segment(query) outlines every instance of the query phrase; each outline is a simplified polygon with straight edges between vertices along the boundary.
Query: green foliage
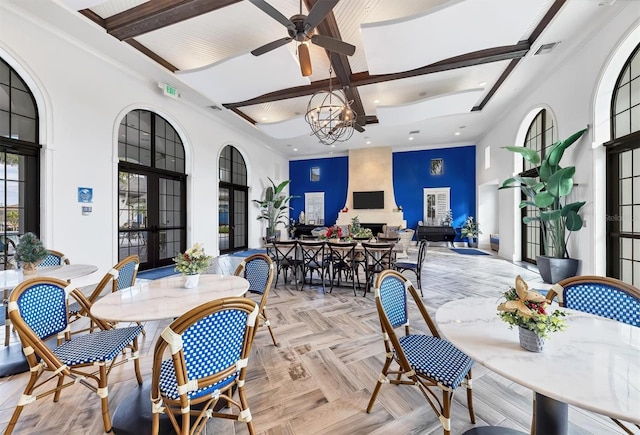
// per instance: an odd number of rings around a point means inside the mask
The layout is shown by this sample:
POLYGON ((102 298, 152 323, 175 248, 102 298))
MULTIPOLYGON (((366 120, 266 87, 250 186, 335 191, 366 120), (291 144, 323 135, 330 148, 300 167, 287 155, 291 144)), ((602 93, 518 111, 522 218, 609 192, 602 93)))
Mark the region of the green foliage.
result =
MULTIPOLYGON (((564 330, 567 326, 563 318, 567 315, 564 311, 556 310, 549 314, 547 310, 548 301, 542 302, 524 301, 524 304, 534 313, 529 317, 523 316, 517 310, 513 311, 499 311, 498 316, 512 328, 515 326, 521 327, 533 331, 539 336, 543 338, 549 338, 550 333, 564 330)), ((516 289, 512 287, 502 295, 508 301, 514 301, 519 300, 516 289)))
POLYGON ((267 220, 267 237, 275 235, 275 231, 278 224, 289 225, 288 212, 292 209, 289 205, 290 200, 295 196, 288 196, 283 192, 285 188, 290 182, 290 180, 286 180, 277 185, 271 178, 267 178, 272 185, 266 188, 264 196, 262 200, 253 200, 260 208, 261 215, 256 218, 259 220, 267 220))
POLYGON ((28 232, 21 236, 16 247, 15 257, 14 255, 15 260, 24 263, 32 263, 37 264, 46 258, 48 254, 48 250, 44 247, 42 242, 37 237, 34 233, 28 232))
POLYGON ((479 229, 477 222, 474 220, 473 216, 468 216, 465 222, 461 228, 461 234, 463 238, 470 238, 468 237, 476 238, 482 233, 479 229))
POLYGON ((352 218, 351 234, 355 238, 363 239, 366 238, 372 238, 373 236, 371 229, 367 228, 362 228, 358 216, 352 218))
POLYGON ((229 225, 219 225, 219 234, 228 234, 229 232, 229 225))
POLYGON ((212 256, 206 255, 204 251, 204 247, 197 242, 194 246, 183 253, 178 254, 172 259, 176 263, 175 270, 176 271, 186 275, 204 273, 209 267, 212 256))
POLYGON ((567 198, 572 192, 574 184, 575 167, 571 166, 563 168, 560 164, 564 151, 581 137, 588 129, 583 129, 573 134, 564 140, 558 141, 548 149, 544 159, 541 158, 537 151, 524 147, 503 147, 509 151, 519 153, 526 160, 535 165, 539 165, 536 177, 513 177, 504 181, 500 189, 511 188, 520 188, 528 199, 520 203, 520 209, 529 206, 538 211, 537 216, 525 216, 523 220, 524 224, 535 221, 540 221, 543 227, 543 241, 546 254, 558 258, 569 258, 567 243, 571 232, 580 230, 583 226, 583 220, 578 213, 585 202, 581 201, 568 203, 567 198))

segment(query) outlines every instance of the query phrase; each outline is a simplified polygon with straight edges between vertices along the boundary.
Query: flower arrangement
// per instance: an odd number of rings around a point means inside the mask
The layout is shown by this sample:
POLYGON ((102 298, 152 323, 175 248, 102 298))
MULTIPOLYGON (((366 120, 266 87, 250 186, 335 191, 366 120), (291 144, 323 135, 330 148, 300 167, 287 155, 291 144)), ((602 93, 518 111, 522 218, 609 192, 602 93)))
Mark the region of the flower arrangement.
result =
POLYGON ((564 311, 556 310, 549 314, 546 307, 551 302, 538 292, 529 289, 525 281, 518 275, 515 281, 515 287, 511 287, 502 296, 507 300, 498 306, 499 315, 501 319, 510 325, 510 328, 516 326, 533 331, 541 338, 548 338, 550 333, 566 329, 566 325, 563 317, 567 315, 564 311))
POLYGON ((199 274, 207 270, 210 265, 211 256, 205 254, 203 246, 197 243, 183 253, 178 254, 172 259, 176 263, 175 270, 176 271, 186 275, 190 275, 199 274))
POLYGON ((473 216, 468 216, 465 222, 461 228, 461 233, 462 237, 469 238, 469 237, 473 238, 477 238, 479 234, 483 233, 479 229, 477 222, 474 220, 473 216))
POLYGON ((361 227, 358 216, 354 216, 352 220, 351 232, 354 238, 359 239, 369 239, 373 237, 373 233, 372 233, 371 229, 361 227))
POLYGON ((340 226, 335 225, 330 227, 329 227, 326 233, 326 238, 343 238, 342 229, 340 226))

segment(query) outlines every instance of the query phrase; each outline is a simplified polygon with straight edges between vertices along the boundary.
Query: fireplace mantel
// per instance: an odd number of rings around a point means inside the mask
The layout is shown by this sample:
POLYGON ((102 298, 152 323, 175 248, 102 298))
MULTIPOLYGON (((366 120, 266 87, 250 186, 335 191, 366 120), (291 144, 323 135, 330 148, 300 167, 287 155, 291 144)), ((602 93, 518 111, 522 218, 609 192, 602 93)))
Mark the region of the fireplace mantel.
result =
POLYGON ((349 225, 354 217, 358 217, 360 223, 384 223, 388 225, 399 226, 406 229, 406 220, 404 220, 403 213, 402 211, 370 210, 350 210, 346 212, 340 212, 336 223, 339 225, 349 225))

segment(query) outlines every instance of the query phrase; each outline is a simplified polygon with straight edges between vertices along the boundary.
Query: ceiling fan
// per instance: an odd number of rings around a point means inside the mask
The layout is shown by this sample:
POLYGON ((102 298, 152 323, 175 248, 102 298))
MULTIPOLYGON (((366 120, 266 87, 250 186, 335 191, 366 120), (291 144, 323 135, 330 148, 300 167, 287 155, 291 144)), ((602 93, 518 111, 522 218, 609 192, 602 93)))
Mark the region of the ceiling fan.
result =
POLYGON ((249 0, 268 15, 285 26, 290 36, 270 42, 250 52, 255 56, 259 56, 277 48, 293 40, 298 41, 298 53, 302 75, 307 76, 312 75, 312 70, 307 41, 331 51, 350 56, 355 53, 355 46, 335 38, 314 33, 315 28, 332 10, 339 0, 318 0, 310 11, 308 16, 302 14, 302 0, 300 0, 300 13, 288 19, 272 6, 263 0, 249 0))

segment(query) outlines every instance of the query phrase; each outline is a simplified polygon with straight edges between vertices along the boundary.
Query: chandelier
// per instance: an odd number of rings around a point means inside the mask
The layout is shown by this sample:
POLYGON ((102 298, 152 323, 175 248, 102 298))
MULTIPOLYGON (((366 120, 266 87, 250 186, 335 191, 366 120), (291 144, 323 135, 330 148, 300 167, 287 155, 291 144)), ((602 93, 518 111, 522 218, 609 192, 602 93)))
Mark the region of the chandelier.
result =
POLYGON ((329 71, 329 91, 323 90, 313 94, 308 104, 305 120, 310 126, 313 134, 317 137, 322 144, 330 145, 336 142, 343 142, 352 137, 354 129, 356 114, 350 107, 349 103, 343 90, 333 91, 332 88, 331 68, 329 71))

